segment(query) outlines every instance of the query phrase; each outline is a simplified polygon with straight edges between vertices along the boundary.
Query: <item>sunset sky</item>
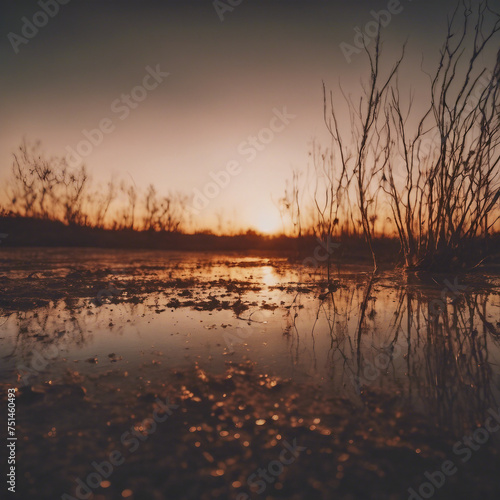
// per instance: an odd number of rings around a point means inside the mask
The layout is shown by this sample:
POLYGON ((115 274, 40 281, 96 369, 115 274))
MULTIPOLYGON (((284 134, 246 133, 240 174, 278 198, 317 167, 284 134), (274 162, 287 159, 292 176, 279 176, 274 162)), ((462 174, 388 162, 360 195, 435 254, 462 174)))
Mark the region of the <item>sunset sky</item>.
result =
POLYGON ((335 90, 340 81, 348 92, 356 92, 367 62, 363 55, 354 54, 349 64, 339 47, 342 42, 354 44, 355 27, 364 28, 373 18, 371 11, 391 8, 398 11, 383 30, 385 53, 389 61, 407 38, 408 53, 400 81, 417 89, 426 78, 418 69, 423 55, 424 67, 431 70, 443 39, 447 13, 456 5, 455 0, 434 1, 414 0, 369 1, 365 0, 301 1, 243 0, 239 5, 218 13, 212 1, 184 2, 68 1, 32 38, 21 38, 25 18, 30 22, 42 8, 36 2, 2 1, 0 20, 1 93, 0 176, 3 182, 10 171, 12 152, 23 138, 41 141, 48 155, 66 155, 69 149, 77 150, 84 133, 105 125, 106 133, 83 159, 96 183, 111 179, 133 182, 143 190, 152 182, 160 193, 179 190, 190 196, 205 190, 213 174, 230 167, 231 174, 220 176, 221 182, 231 179, 204 208, 199 203, 195 211, 200 225, 211 226, 220 212, 237 225, 262 230, 278 229, 279 215, 273 201, 279 199, 292 168, 306 168, 309 141, 314 138, 327 143, 322 104, 322 81, 335 90), (135 89, 137 100, 122 97, 141 84, 151 89, 135 89), (263 141, 252 145, 249 137, 260 134, 263 141))

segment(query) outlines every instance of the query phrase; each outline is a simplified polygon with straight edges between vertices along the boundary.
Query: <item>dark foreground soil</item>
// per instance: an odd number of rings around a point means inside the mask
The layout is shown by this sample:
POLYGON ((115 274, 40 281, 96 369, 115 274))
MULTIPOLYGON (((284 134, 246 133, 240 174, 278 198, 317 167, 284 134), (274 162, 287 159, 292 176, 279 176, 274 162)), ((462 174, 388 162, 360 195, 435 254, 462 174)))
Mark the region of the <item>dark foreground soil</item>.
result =
MULTIPOLYGON (((130 498, 139 500, 251 498, 326 499, 407 499, 409 487, 418 488, 426 479, 424 473, 440 470, 444 461, 450 458, 459 468, 436 493, 435 498, 458 499, 498 499, 500 492, 500 481, 497 481, 500 459, 492 442, 485 445, 465 464, 451 451, 456 439, 400 406, 398 394, 363 392, 363 405, 356 406, 344 399, 325 399, 314 386, 293 384, 255 372, 252 365, 228 365, 226 374, 210 375, 197 368, 183 372, 158 373, 151 379, 130 380, 127 373, 115 371, 104 376, 88 377, 69 371, 62 379, 22 390, 17 396, 18 469, 17 498, 30 499, 77 498, 75 478, 102 484, 92 491, 96 500, 130 498), (97 472, 90 463, 108 461, 115 450, 124 458, 124 463, 114 467, 106 479, 88 474, 97 472), (250 476, 260 469, 278 471, 277 477, 267 473, 269 481, 250 476), (298 447, 293 461, 291 453, 280 455, 286 443, 298 447), (290 463, 280 467, 280 456, 290 463), (165 422, 148 421, 155 415, 165 422), (168 406, 163 410, 158 403, 158 398, 168 406)), ((1 387, 4 401, 7 387, 1 387)))

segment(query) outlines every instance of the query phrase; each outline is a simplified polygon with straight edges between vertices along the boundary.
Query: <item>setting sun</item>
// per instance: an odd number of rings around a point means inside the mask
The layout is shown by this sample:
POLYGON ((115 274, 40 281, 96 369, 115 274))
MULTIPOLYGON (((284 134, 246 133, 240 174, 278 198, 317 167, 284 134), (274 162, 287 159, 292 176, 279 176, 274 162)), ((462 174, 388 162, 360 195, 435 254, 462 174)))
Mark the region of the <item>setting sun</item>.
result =
POLYGON ((264 211, 259 213, 254 223, 255 229, 259 232, 263 234, 276 234, 282 232, 282 223, 279 216, 276 209, 276 211, 264 211))

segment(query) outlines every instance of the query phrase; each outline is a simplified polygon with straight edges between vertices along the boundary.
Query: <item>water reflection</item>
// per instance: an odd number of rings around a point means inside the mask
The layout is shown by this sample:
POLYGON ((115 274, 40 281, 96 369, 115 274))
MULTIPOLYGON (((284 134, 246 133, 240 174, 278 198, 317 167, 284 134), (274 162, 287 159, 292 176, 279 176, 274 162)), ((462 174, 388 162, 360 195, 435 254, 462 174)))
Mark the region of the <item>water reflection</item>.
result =
MULTIPOLYGON (((362 405, 379 392, 394 393, 396 404, 422 412, 439 425, 459 430, 483 421, 488 408, 499 406, 500 359, 498 314, 500 299, 494 289, 470 290, 449 302, 436 314, 432 302, 440 290, 390 274, 383 275, 372 280, 369 275, 351 272, 340 275, 338 284, 327 288, 317 286, 321 277, 294 274, 293 268, 251 262, 240 268, 220 260, 214 266, 190 265, 198 274, 187 294, 185 288, 148 294, 139 300, 120 301, 120 297, 108 297, 102 306, 97 306, 89 299, 64 299, 33 310, 9 314, 2 322, 0 332, 2 337, 3 377, 14 379, 18 364, 29 365, 34 351, 47 352, 54 346, 65 355, 48 371, 65 368, 64 362, 83 355, 108 357, 111 351, 119 351, 129 362, 138 356, 138 339, 144 348, 154 347, 168 353, 170 369, 192 361, 216 371, 227 360, 249 359, 274 375, 301 381, 312 381, 327 395, 344 395, 362 405), (270 313, 266 323, 259 322, 233 353, 229 353, 222 340, 224 334, 241 326, 241 318, 249 318, 264 305, 270 313), (182 307, 182 298, 191 300, 211 298, 215 306, 209 309, 182 307), (223 299, 231 302, 237 299, 246 307, 238 310, 216 306, 223 299), (175 294, 178 299, 175 307, 167 305, 175 294), (239 279, 237 286, 229 283, 239 279)), ((168 279, 176 279, 176 271, 171 269, 168 279)))
MULTIPOLYGON (((404 287, 388 292, 386 288, 377 288, 376 284, 363 290, 355 286, 347 287, 327 296, 318 304, 311 331, 311 352, 314 357, 314 369, 318 366, 318 340, 321 336, 330 338, 327 358, 328 376, 337 388, 345 387, 348 393, 354 392, 362 403, 367 394, 377 390, 395 391, 402 404, 419 410, 439 424, 456 429, 482 422, 487 409, 499 405, 499 354, 500 333, 494 319, 499 306, 498 295, 486 293, 471 293, 450 304, 438 315, 432 314, 430 297, 404 287)), ((297 363, 301 350, 299 346, 307 337, 307 330, 297 330, 298 307, 294 315, 295 349, 291 355, 297 363)))

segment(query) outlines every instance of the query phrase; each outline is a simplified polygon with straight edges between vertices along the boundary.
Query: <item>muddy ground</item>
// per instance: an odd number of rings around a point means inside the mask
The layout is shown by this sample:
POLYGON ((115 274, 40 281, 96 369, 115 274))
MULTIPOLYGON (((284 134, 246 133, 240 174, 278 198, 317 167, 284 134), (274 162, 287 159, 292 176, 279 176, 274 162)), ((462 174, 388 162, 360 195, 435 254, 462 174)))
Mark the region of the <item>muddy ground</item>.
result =
MULTIPOLYGON (((256 362, 228 359, 216 373, 204 370, 195 362, 183 369, 155 361, 130 370, 122 356, 111 351, 106 359, 88 359, 83 367, 63 358, 49 380, 40 373, 26 381, 17 370, 1 373, 1 407, 7 404, 7 388, 18 386, 16 401, 17 469, 16 498, 27 499, 93 498, 99 500, 130 498, 138 500, 189 499, 394 499, 410 499, 409 487, 417 490, 449 459, 456 467, 441 486, 424 486, 414 500, 435 490, 433 499, 499 499, 500 435, 490 432, 487 442, 474 447, 469 461, 453 451, 456 443, 482 426, 491 413, 483 412, 463 421, 461 433, 444 419, 418 411, 395 386, 360 384, 357 399, 323 391, 314 379, 307 383, 267 373, 256 362), (120 455, 119 465, 103 465, 99 475, 92 463, 108 462, 120 455), (88 485, 77 490, 77 477, 88 485)), ((25 256, 2 255, 0 309, 4 318, 41 311, 52 304, 65 303, 77 315, 120 304, 143 304, 156 294, 156 314, 181 309, 213 314, 225 311, 235 318, 247 318, 250 310, 290 311, 298 293, 321 303, 344 286, 349 274, 350 286, 364 290, 368 273, 362 269, 340 270, 330 284, 312 270, 303 270, 300 279, 290 280, 289 272, 297 269, 296 263, 270 258, 235 259, 228 256, 188 259, 175 255, 167 263, 140 252, 120 258, 79 259, 74 256, 34 254, 28 265, 25 256), (266 284, 251 278, 254 268, 275 268, 276 282, 266 284), (288 302, 276 300, 256 301, 253 292, 278 290, 291 298, 288 302), (226 274, 237 267, 239 275, 226 274)), ((408 288, 415 296, 439 281, 439 277, 390 275, 379 286, 408 288)), ((497 280, 477 274, 467 279, 469 293, 498 294, 497 280)), ((14 345, 28 342, 49 345, 58 332, 19 331, 14 345)), ((491 339, 500 331, 498 322, 488 319, 491 339)), ((438 284, 428 292, 430 301, 441 295, 438 284)), ((3 360, 13 355, 8 344, 3 360)), ((479 393, 483 388, 468 388, 479 393)), ((6 334, 0 340, 6 345, 6 334)))

